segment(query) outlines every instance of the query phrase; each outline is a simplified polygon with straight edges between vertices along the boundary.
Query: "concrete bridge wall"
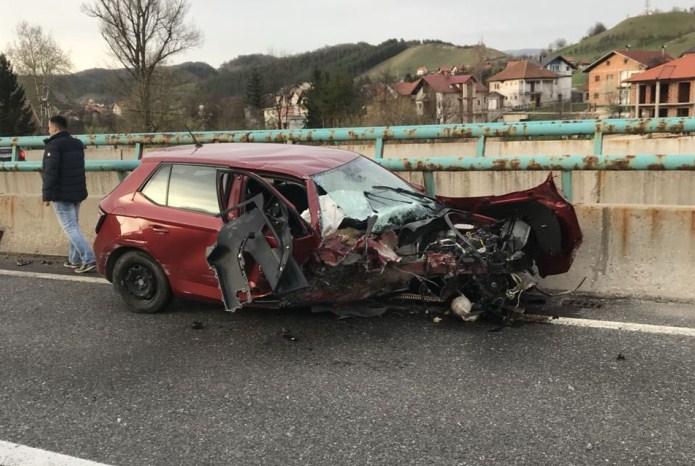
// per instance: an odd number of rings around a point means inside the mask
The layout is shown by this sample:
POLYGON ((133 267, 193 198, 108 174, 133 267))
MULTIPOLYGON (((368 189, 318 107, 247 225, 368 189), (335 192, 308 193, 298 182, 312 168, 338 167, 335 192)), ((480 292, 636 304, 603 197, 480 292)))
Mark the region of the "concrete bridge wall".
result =
MULTIPOLYGON (((695 291, 690 287, 695 271, 695 172, 573 172, 573 198, 586 238, 570 274, 547 280, 547 285, 556 288, 574 288, 585 276, 587 280, 582 290, 600 294, 656 297, 670 299, 695 300, 695 291)), ((34 173, 0 173, 0 230, 5 230, 0 242, 0 252, 54 254, 65 254, 66 244, 50 209, 42 207, 40 196, 41 175, 34 173)), ((541 172, 437 172, 436 177, 438 193, 463 196, 503 193, 530 187, 541 182, 548 174, 541 172)), ((604 144, 604 154, 672 153, 695 154, 695 137, 650 136, 606 136, 604 144)), ((560 141, 488 141, 485 156, 549 154, 592 154, 592 140, 569 139, 560 141)), ((386 143, 384 157, 417 157, 442 155, 475 156, 476 141, 458 141, 449 143, 386 143)), ((116 173, 88 173, 90 197, 83 205, 80 219, 84 229, 92 236, 99 200, 119 183, 116 173)), ((88 159, 132 159, 132 148, 100 148, 88 150, 88 159)), ((373 157, 374 148, 370 145, 341 146, 373 157)), ((422 184, 422 173, 410 173, 407 177, 422 184)), ((30 151, 28 159, 40 159, 41 151, 30 151)))

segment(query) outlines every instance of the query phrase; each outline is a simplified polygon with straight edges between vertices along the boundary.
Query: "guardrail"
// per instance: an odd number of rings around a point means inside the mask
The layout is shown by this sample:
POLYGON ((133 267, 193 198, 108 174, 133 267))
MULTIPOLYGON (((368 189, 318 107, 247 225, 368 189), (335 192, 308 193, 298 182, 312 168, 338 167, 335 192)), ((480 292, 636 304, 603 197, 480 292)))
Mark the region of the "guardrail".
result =
MULTIPOLYGON (((603 155, 603 135, 622 134, 684 133, 695 132, 695 118, 657 118, 652 119, 623 119, 497 123, 385 127, 283 130, 229 131, 216 132, 105 134, 75 136, 88 146, 134 146, 133 160, 86 161, 87 171, 117 171, 121 176, 137 167, 145 145, 175 145, 201 143, 239 142, 258 143, 291 143, 332 144, 350 142, 375 142, 375 161, 394 171, 423 171, 425 187, 430 194, 435 192, 434 171, 496 171, 557 170, 562 172, 562 190, 569 200, 572 195, 572 170, 695 170, 695 155, 649 154, 603 155), (593 155, 550 155, 485 157, 486 138, 528 138, 541 137, 558 138, 572 136, 593 137, 593 155), (448 156, 443 157, 383 159, 384 145, 389 141, 442 140, 477 138, 475 157, 448 156)), ((23 137, 0 137, 0 147, 12 147, 12 162, 0 163, 0 171, 41 171, 41 164, 37 162, 17 162, 17 147, 27 149, 44 147, 44 138, 37 136, 23 137)))

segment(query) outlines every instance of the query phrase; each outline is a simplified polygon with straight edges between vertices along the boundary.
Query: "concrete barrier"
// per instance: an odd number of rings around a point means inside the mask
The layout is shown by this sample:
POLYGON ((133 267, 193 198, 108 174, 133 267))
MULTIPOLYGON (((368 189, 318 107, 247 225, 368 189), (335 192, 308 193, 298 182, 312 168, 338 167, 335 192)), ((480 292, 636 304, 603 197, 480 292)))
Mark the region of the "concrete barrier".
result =
MULTIPOLYGON (((586 276, 586 281, 581 291, 605 295, 660 298, 665 299, 694 300, 693 279, 695 268, 695 207, 588 204, 576 206, 585 239, 570 273, 545 280, 544 285, 556 289, 573 289, 586 276)), ((0 242, 0 252, 66 255, 67 244, 51 209, 43 206, 39 196, 0 196, 0 230, 5 230, 0 242)), ((98 197, 90 197, 82 206, 80 222, 90 241, 94 236, 93 228, 97 218, 98 197)))
POLYGON ((558 289, 574 289, 585 276, 587 280, 580 290, 601 295, 685 300, 695 302, 695 288, 692 281, 695 274, 695 207, 593 204, 575 206, 584 234, 584 243, 578 252, 571 271, 567 274, 547 279, 544 283, 548 287, 558 289))
MULTIPOLYGON (((695 300, 695 293, 690 284, 695 273, 695 172, 573 172, 574 201, 586 239, 569 274, 548 279, 544 284, 554 288, 573 288, 586 276, 587 280, 582 290, 596 294, 686 300, 695 300)), ((43 207, 40 198, 41 179, 37 173, 0 173, 0 230, 5 230, 0 245, 0 252, 64 255, 68 246, 50 208, 43 207)), ((548 174, 540 172, 437 172, 437 191, 444 195, 467 196, 503 193, 531 187, 541 182, 548 174)), ((695 138, 660 135, 646 138, 639 136, 610 136, 604 140, 604 154, 662 153, 695 153, 695 138)), ((590 154, 592 146, 589 140, 568 139, 557 141, 488 141, 486 156, 565 153, 590 154)), ((452 155, 475 156, 475 141, 445 142, 387 143, 384 157, 452 155)), ((81 226, 92 240, 98 201, 118 184, 116 173, 88 173, 89 199, 82 205, 81 226)), ((130 148, 88 149, 88 159, 116 159, 133 157, 130 148)), ((370 145, 345 145, 346 148, 372 157, 375 149, 370 145)), ((405 177, 422 184, 422 173, 409 173, 405 177)), ((40 152, 31 151, 29 159, 40 157, 40 152)))
MULTIPOLYGON (((0 252, 27 254, 60 255, 66 256, 68 243, 58 223, 52 208, 44 206, 40 197, 35 195, 0 195, 0 229, 3 233, 0 243, 0 252)), ((88 198, 81 206, 80 213, 80 224, 89 241, 94 241, 94 229, 98 216, 98 204, 101 196, 88 198)))

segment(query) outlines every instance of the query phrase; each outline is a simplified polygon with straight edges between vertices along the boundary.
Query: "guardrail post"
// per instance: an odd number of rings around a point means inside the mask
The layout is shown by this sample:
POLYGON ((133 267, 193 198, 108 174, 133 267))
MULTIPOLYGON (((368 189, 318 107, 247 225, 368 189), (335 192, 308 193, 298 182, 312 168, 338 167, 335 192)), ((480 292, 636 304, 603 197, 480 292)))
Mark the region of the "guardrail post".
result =
POLYGON ((597 131, 594 135, 593 143, 594 147, 593 149, 594 155, 600 157, 598 158, 603 159, 603 134, 601 131, 597 131))
POLYGON ((486 137, 485 135, 481 135, 478 139, 476 147, 476 156, 479 157, 484 157, 485 155, 486 143, 486 137))
POLYGON ((380 137, 375 140, 375 159, 381 159, 383 158, 384 148, 384 139, 380 137))
POLYGON ((19 151, 18 145, 14 144, 11 147, 11 158, 10 160, 14 162, 18 161, 19 151))
POLYGON ((567 201, 572 201, 573 193, 573 189, 572 185, 573 179, 573 172, 568 170, 563 170, 561 177, 561 183, 563 195, 567 201))
POLYGON ((142 143, 136 143, 135 145, 134 152, 136 161, 137 160, 141 160, 143 155, 143 147, 142 143))
POLYGON ((430 171, 423 172, 424 184, 425 190, 427 194, 432 196, 436 195, 436 182, 434 172, 430 171))

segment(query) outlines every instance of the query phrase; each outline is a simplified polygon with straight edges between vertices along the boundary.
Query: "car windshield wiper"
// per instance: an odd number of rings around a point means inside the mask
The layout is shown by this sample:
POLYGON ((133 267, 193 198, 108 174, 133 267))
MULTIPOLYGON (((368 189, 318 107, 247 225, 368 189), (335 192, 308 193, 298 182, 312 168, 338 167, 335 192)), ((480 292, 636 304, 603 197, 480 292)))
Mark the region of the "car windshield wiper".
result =
POLYGON ((433 196, 419 192, 402 188, 380 185, 372 186, 372 189, 387 190, 395 192, 400 194, 409 195, 412 197, 429 200, 437 203, 437 199, 433 196))

